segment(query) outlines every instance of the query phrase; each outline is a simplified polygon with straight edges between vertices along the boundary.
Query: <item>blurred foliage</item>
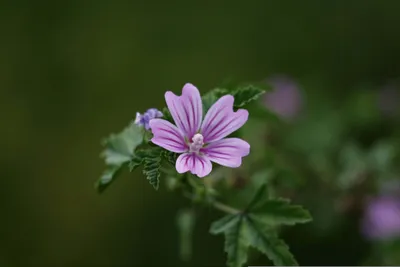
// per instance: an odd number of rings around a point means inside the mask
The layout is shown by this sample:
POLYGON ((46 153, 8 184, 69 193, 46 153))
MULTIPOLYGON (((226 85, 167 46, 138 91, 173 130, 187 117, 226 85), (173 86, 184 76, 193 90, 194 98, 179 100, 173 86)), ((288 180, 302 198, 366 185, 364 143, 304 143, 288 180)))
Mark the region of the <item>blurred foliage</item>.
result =
MULTIPOLYGON (((240 80, 261 80, 276 73, 284 73, 297 80, 304 98, 304 109, 293 122, 281 121, 277 115, 263 110, 262 104, 249 108, 252 119, 241 132, 252 145, 251 156, 244 161, 243 170, 223 170, 204 180, 204 184, 223 183, 238 189, 228 198, 231 202, 244 203, 247 187, 257 188, 266 180, 275 186, 268 189, 271 195, 290 198, 311 210, 314 220, 311 224, 282 229, 282 234, 301 265, 396 265, 400 263, 398 246, 365 239, 360 232, 365 197, 381 193, 385 181, 398 180, 400 127, 398 112, 387 116, 377 105, 382 87, 399 76, 400 68, 399 2, 367 0, 343 1, 270 1, 197 3, 179 1, 162 5, 117 1, 101 1, 96 2, 4 1, 0 4, 0 28, 2 35, 0 46, 0 115, 5 123, 1 135, 2 208, 0 265, 5 266, 49 265, 54 266, 88 265, 92 266, 161 265, 186 266, 179 258, 179 241, 174 216, 184 205, 181 198, 166 193, 167 178, 156 193, 139 171, 125 175, 100 197, 92 191, 93 179, 101 174, 103 162, 96 158, 99 153, 99 141, 108 133, 122 128, 140 111, 152 106, 163 106, 163 95, 166 90, 176 91, 186 82, 192 82, 202 88, 212 88, 227 76, 240 80), (355 163, 356 172, 345 158, 355 163), (253 175, 241 176, 250 171, 253 175)), ((223 238, 204 234, 218 215, 207 208, 197 207, 197 220, 193 235, 191 266, 224 266, 223 238)), ((252 265, 265 265, 265 257, 251 250, 248 256, 252 265)))

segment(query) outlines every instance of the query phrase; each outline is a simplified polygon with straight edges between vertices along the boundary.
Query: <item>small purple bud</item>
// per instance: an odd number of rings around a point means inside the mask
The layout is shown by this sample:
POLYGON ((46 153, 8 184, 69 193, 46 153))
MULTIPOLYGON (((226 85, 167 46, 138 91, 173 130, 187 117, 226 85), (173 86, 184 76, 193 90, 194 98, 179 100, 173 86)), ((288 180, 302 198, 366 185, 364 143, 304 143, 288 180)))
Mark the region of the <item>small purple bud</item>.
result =
POLYGON ((285 76, 281 75, 279 76, 275 76, 267 80, 267 83, 273 87, 273 92, 267 92, 264 98, 264 102, 267 107, 277 114, 286 119, 293 119, 300 111, 302 107, 303 101, 300 91, 297 84, 293 80, 285 76))
POLYGON ((150 130, 150 126, 149 124, 150 120, 154 119, 155 118, 159 118, 163 116, 162 112, 154 108, 150 108, 152 109, 148 109, 142 116, 138 111, 136 114, 136 118, 134 122, 135 124, 143 127, 147 130, 150 130))

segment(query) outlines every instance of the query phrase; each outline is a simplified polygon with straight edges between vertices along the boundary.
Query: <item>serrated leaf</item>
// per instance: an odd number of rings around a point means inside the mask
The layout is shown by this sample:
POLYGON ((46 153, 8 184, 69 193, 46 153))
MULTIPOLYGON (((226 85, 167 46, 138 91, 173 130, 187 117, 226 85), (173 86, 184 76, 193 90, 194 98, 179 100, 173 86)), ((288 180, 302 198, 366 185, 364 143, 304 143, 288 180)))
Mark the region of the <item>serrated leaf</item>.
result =
POLYGON ((225 216, 211 225, 210 234, 225 234, 225 249, 228 259, 228 265, 238 267, 242 266, 247 260, 247 253, 248 247, 253 247, 269 257, 276 266, 297 266, 298 264, 284 241, 278 238, 274 225, 281 224, 292 225, 296 223, 303 223, 311 220, 310 214, 300 206, 290 205, 290 201, 279 199, 273 200, 269 199, 266 190, 266 186, 264 183, 256 193, 246 209, 240 213, 225 216))
POLYGON ((235 108, 239 108, 243 107, 253 101, 257 100, 260 96, 266 92, 266 91, 258 87, 252 85, 248 85, 244 87, 240 87, 233 91, 232 94, 233 95, 235 100, 234 102, 234 106, 235 108))
POLYGON ((164 152, 164 150, 158 147, 154 147, 146 149, 140 149, 135 152, 131 159, 129 163, 129 167, 130 171, 132 171, 143 164, 143 169, 142 171, 151 185, 158 191, 159 185, 159 179, 161 175, 161 170, 160 172, 161 164, 161 160, 162 160, 161 156, 164 152))
POLYGON ((267 201, 269 200, 268 195, 268 193, 266 189, 267 187, 267 185, 265 183, 261 185, 254 195, 252 199, 249 203, 246 210, 248 212, 254 209, 263 204, 267 201))
POLYGON ((243 218, 241 213, 236 215, 228 215, 215 222, 211 224, 210 233, 213 234, 219 234, 224 233, 225 235, 224 249, 227 254, 227 265, 231 267, 241 267, 247 260, 247 246, 244 239, 245 234, 242 226, 243 218))
POLYGON ((269 224, 274 225, 280 224, 287 225, 293 225, 299 223, 306 223, 312 220, 310 213, 302 207, 297 205, 291 205, 290 200, 286 199, 274 199, 266 202, 258 207, 251 210, 251 214, 257 215, 257 219, 269 224))
POLYGON ((95 184, 95 187, 99 193, 103 192, 107 188, 109 184, 113 182, 120 172, 121 168, 127 164, 131 159, 134 154, 134 150, 143 142, 143 130, 135 124, 131 124, 118 134, 111 134, 108 138, 103 141, 103 145, 107 148, 101 153, 101 157, 103 157, 108 168, 107 169, 100 178, 95 184))
POLYGON ((155 157, 146 157, 144 160, 143 173, 146 177, 149 182, 154 188, 156 190, 158 190, 159 186, 159 179, 161 175, 160 169, 161 167, 161 158, 159 155, 155 157))
POLYGON ((313 219, 310 214, 307 210, 302 207, 298 205, 294 205, 290 204, 290 200, 286 199, 269 199, 268 196, 267 186, 263 184, 256 193, 253 199, 250 203, 247 209, 247 212, 252 215, 254 219, 270 225, 293 225, 299 223, 305 223, 309 222, 313 219))
POLYGON ((266 224, 254 219, 254 216, 243 214, 239 214, 235 215, 229 215, 212 224, 210 231, 210 233, 215 234, 225 233, 225 251, 227 254, 227 264, 231 267, 240 267, 247 262, 247 251, 250 246, 258 250, 267 256, 278 266, 297 266, 298 264, 294 258, 285 242, 277 237, 276 232, 269 228, 266 224))
POLYGON ((132 156, 130 161, 128 165, 129 167, 129 171, 131 172, 141 165, 142 165, 147 154, 144 151, 140 150, 141 151, 137 151, 134 156, 132 156))
POLYGON ((175 165, 178 155, 177 153, 172 152, 165 150, 164 150, 161 152, 161 156, 165 159, 173 166, 175 166, 175 165))
POLYGON ((241 219, 238 223, 228 229, 225 233, 225 251, 228 255, 227 260, 227 265, 231 267, 240 267, 244 265, 247 261, 247 254, 248 247, 245 239, 246 235, 244 233, 245 230, 241 219))
POLYGON ((275 266, 298 266, 297 262, 284 241, 278 238, 276 232, 271 229, 269 229, 267 225, 259 221, 254 219, 254 216, 250 215, 245 218, 245 224, 248 230, 246 232, 246 243, 250 246, 255 248, 264 254, 273 262, 275 266))
POLYGON ((163 153, 163 151, 165 151, 158 147, 151 147, 153 148, 142 149, 138 149, 131 158, 130 162, 129 163, 129 167, 131 172, 137 167, 144 163, 146 159, 159 158, 161 153, 163 153))

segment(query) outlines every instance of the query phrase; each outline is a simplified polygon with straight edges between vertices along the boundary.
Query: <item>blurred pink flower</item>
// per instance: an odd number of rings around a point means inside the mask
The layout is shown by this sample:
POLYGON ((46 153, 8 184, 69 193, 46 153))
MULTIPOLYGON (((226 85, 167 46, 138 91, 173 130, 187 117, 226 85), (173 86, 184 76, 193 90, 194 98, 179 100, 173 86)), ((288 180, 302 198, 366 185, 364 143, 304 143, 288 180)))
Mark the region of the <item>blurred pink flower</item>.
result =
POLYGON ((384 195, 382 196, 378 196, 373 198, 368 201, 366 207, 363 220, 362 221, 362 232, 365 237, 369 239, 376 240, 390 239, 393 238, 400 237, 400 196, 384 195))
POLYGON ((264 102, 267 107, 280 116, 286 119, 292 119, 297 116, 302 108, 303 102, 302 96, 298 86, 293 80, 288 77, 283 75, 275 76, 267 79, 267 83, 273 87, 273 91, 266 93, 264 98, 264 102))

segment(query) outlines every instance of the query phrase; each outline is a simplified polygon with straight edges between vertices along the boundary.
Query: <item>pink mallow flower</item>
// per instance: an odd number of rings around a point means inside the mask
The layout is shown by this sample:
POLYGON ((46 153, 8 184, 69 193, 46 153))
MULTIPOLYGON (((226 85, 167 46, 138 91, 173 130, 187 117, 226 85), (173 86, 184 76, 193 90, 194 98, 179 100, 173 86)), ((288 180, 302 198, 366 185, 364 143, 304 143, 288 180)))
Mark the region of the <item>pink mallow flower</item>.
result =
POLYGON ((208 111, 203 120, 203 109, 201 97, 198 89, 193 85, 188 83, 183 86, 181 97, 169 91, 165 93, 165 99, 169 110, 175 122, 176 126, 165 120, 156 118, 149 121, 150 127, 154 136, 151 140, 153 143, 170 151, 182 154, 177 158, 176 165, 176 169, 178 173, 184 173, 189 171, 201 178, 207 176, 212 170, 212 161, 226 167, 236 168, 240 166, 242 161, 242 157, 247 156, 250 151, 250 145, 242 139, 236 138, 224 138, 238 129, 248 120, 248 110, 240 109, 235 112, 233 110, 234 97, 230 95, 223 96, 215 103, 211 107, 208 111))

